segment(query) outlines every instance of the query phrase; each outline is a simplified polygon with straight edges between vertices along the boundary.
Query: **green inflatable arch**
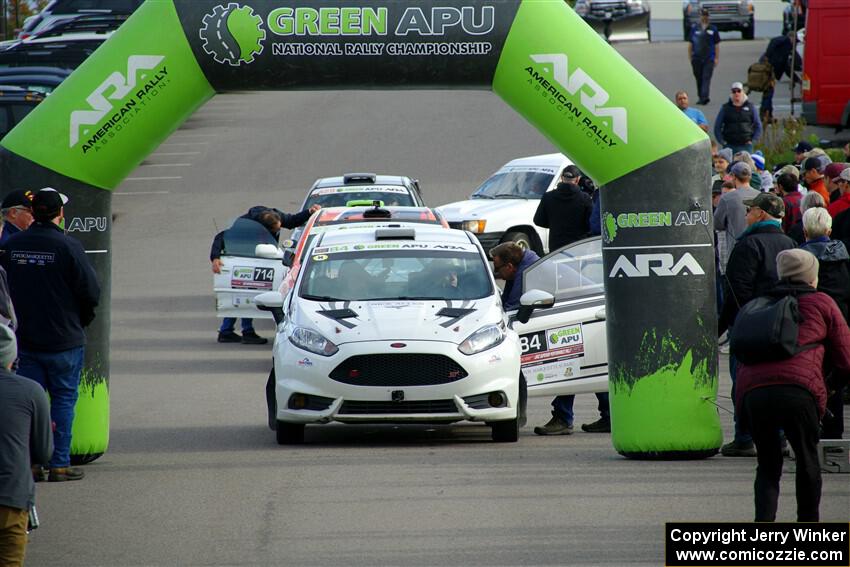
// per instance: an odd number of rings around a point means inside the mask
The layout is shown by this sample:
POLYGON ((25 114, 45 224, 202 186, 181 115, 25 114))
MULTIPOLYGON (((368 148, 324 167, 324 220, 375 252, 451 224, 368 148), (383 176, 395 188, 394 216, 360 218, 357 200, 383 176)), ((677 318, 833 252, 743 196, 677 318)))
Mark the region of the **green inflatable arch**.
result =
POLYGON ((623 455, 639 458, 699 458, 714 454, 723 441, 713 400, 717 391, 716 323, 707 137, 579 18, 562 0, 297 1, 248 0, 248 4, 197 0, 148 0, 115 34, 0 143, 0 194, 19 188, 57 187, 71 195, 65 228, 84 243, 103 284, 104 296, 95 325, 90 328, 86 364, 74 426, 72 453, 79 463, 103 454, 108 444, 111 191, 189 116, 217 92, 252 89, 472 87, 491 88, 601 185, 603 211, 613 445, 623 455))

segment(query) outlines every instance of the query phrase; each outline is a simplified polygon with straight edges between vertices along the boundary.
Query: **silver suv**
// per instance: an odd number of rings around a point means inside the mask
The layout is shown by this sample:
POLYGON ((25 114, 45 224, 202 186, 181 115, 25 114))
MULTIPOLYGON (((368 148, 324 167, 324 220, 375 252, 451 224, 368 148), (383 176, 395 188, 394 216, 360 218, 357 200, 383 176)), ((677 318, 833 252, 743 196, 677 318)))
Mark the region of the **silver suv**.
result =
POLYGON ((753 0, 683 0, 683 37, 685 41, 689 40, 691 27, 695 24, 699 23, 700 13, 703 8, 708 10, 710 23, 716 26, 719 31, 740 31, 743 39, 750 40, 754 39, 754 7, 753 0))

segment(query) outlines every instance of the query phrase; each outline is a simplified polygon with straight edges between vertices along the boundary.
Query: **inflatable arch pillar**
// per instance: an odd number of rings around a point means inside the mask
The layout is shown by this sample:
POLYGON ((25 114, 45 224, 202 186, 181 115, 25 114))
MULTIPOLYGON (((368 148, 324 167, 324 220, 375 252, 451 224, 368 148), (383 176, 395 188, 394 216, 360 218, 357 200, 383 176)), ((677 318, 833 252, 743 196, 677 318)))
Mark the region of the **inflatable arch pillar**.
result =
POLYGON ((217 92, 252 89, 390 88, 453 87, 492 89, 602 186, 603 260, 606 275, 609 365, 614 447, 622 455, 639 458, 698 458, 715 454, 722 440, 716 408, 717 368, 713 241, 709 187, 709 141, 706 135, 584 23, 562 0, 433 0, 391 1, 247 0, 238 4, 205 0, 148 0, 118 31, 0 143, 0 194, 19 188, 58 187, 72 198, 66 210, 66 229, 84 244, 103 284, 103 300, 95 323, 89 330, 89 344, 71 451, 78 461, 90 460, 106 450, 108 439, 111 191, 191 114, 217 92))

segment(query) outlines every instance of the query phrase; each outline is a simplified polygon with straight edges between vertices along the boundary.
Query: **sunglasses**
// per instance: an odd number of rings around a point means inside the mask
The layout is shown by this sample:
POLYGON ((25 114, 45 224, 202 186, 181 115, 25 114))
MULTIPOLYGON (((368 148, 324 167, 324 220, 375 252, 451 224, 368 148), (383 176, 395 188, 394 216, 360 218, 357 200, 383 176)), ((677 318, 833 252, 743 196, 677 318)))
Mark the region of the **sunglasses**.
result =
POLYGON ((739 93, 743 91, 740 89, 731 89, 731 92, 734 93, 739 93))

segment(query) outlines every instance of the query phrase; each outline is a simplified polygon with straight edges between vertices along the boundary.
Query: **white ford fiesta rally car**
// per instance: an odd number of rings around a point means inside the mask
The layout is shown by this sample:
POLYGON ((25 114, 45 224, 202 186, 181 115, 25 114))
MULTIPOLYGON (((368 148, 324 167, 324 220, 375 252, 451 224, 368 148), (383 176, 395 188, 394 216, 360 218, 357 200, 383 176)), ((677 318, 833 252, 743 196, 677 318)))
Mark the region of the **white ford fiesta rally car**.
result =
POLYGON ((263 293, 255 300, 260 308, 272 311, 278 324, 273 352, 274 366, 268 391, 270 420, 280 444, 303 443, 305 424, 335 422, 353 423, 447 423, 465 420, 489 423, 494 441, 517 441, 525 390, 520 375, 520 342, 503 311, 498 290, 479 242, 470 233, 424 225, 413 227, 355 229, 322 234, 304 260, 293 291, 284 296, 278 292, 263 293))

